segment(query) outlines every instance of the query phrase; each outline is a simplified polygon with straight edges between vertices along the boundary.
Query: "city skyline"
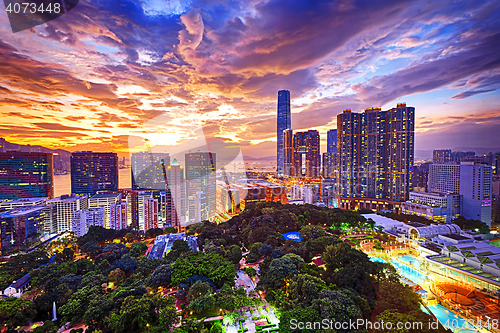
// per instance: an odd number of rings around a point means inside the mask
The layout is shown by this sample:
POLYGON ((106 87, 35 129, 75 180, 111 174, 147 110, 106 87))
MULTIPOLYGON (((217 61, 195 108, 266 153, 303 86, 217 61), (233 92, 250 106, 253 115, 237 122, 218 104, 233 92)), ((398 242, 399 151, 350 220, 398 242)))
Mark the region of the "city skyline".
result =
POLYGON ((336 128, 336 116, 348 107, 357 113, 371 107, 390 108, 399 103, 415 106, 415 158, 430 157, 433 149, 467 149, 484 148, 494 151, 500 149, 500 140, 495 131, 500 125, 498 106, 500 24, 496 17, 500 6, 497 2, 439 3, 410 2, 345 3, 337 4, 269 1, 265 3, 242 3, 224 7, 199 1, 136 3, 127 0, 120 9, 92 2, 79 3, 70 13, 41 26, 13 34, 5 12, 0 12, 0 50, 3 60, 0 64, 0 111, 3 121, 0 127, 0 136, 13 143, 39 145, 71 151, 112 151, 124 156, 133 140, 167 148, 193 147, 193 141, 237 143, 244 156, 263 157, 276 155, 276 92, 285 89, 290 91, 292 127, 297 133, 317 129, 321 138, 321 153, 326 151, 327 131, 336 128))

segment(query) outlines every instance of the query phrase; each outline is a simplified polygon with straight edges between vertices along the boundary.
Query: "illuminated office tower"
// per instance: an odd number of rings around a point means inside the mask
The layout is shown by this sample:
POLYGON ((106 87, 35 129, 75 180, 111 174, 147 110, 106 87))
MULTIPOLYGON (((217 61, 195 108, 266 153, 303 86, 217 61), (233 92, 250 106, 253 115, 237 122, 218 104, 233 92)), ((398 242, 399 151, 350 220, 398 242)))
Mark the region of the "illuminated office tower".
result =
POLYGON ((74 211, 83 209, 88 208, 88 199, 87 195, 76 195, 63 195, 59 197, 47 201, 47 204, 52 204, 56 206, 57 212, 57 225, 56 232, 61 233, 72 230, 72 226, 71 222, 73 213, 74 211))
POLYGON ((440 150, 434 150, 433 153, 433 163, 438 164, 442 164, 447 163, 452 161, 451 150, 449 149, 444 149, 440 150))
POLYGON ((196 206, 196 198, 192 199, 194 195, 195 198, 198 192, 204 192, 200 199, 200 216, 201 220, 207 220, 211 217, 216 214, 216 154, 208 152, 200 152, 196 153, 189 153, 185 155, 185 166, 187 189, 187 194, 190 199, 188 208, 189 212, 189 223, 194 223, 197 209, 196 206))
POLYGON ((165 186, 165 169, 170 163, 170 157, 168 153, 138 152, 140 153, 133 153, 131 157, 131 167, 132 189, 149 190, 164 190, 165 186))
POLYGON ((115 230, 119 230, 126 229, 127 227, 127 202, 124 200, 120 200, 115 203, 110 205, 110 228, 115 230))
POLYGON ((26 250, 36 245, 44 234, 56 232, 54 231, 56 209, 54 205, 31 205, 20 207, 0 213, 0 249, 2 256, 13 251, 26 250))
POLYGON ((459 187, 462 198, 463 216, 468 219, 480 220, 490 226, 491 226, 491 218, 492 210, 491 206, 492 202, 492 166, 483 163, 467 162, 461 162, 460 167, 460 183, 459 187))
POLYGON ((158 200, 153 198, 154 197, 151 197, 144 201, 144 231, 155 228, 158 228, 158 200))
POLYGON ((460 164, 429 164, 428 187, 428 191, 431 192, 460 193, 460 164))
POLYGON ((50 153, 5 152, 0 154, 0 200, 7 199, 41 197, 48 197, 53 198, 54 194, 53 157, 50 153))
POLYGON ((340 198, 344 204, 342 208, 374 208, 373 204, 391 208, 408 199, 411 189, 411 170, 414 160, 414 129, 415 109, 403 103, 394 108, 386 111, 381 111, 381 108, 373 108, 365 109, 364 113, 352 113, 350 109, 345 110, 337 116, 338 143, 337 148, 337 164, 339 179, 338 189, 340 198), (366 198, 381 199, 379 200, 362 200, 366 198))
POLYGON ((152 194, 153 193, 144 191, 140 191, 138 194, 137 201, 138 221, 138 226, 139 230, 146 230, 145 227, 145 202, 151 198, 153 198, 152 194))
POLYGON ((283 158, 284 154, 283 147, 283 132, 286 130, 291 129, 291 118, 290 95, 290 91, 286 90, 278 90, 277 116, 277 171, 278 175, 283 174, 284 166, 284 162, 283 158))
POLYGON ((320 177, 320 167, 321 163, 320 154, 320 139, 319 132, 315 130, 310 130, 306 132, 298 132, 293 135, 293 145, 292 164, 290 170, 290 177, 303 178, 303 177, 313 179, 320 177))
POLYGON ((100 207, 96 208, 84 209, 78 210, 73 212, 72 219, 72 231, 76 237, 81 237, 87 233, 90 226, 97 226, 104 227, 105 212, 104 207, 100 207))
POLYGON ((171 226, 180 227, 184 227, 186 224, 186 214, 187 210, 186 205, 186 184, 183 170, 178 162, 176 158, 174 158, 173 162, 167 169, 167 191, 169 191, 170 196, 170 200, 166 202, 166 215, 170 218, 168 222, 170 222, 171 226))
POLYGON ((84 194, 93 195, 100 191, 114 191, 118 189, 118 157, 116 153, 103 153, 87 151, 85 152, 76 152, 71 154, 71 192, 77 194, 84 194))

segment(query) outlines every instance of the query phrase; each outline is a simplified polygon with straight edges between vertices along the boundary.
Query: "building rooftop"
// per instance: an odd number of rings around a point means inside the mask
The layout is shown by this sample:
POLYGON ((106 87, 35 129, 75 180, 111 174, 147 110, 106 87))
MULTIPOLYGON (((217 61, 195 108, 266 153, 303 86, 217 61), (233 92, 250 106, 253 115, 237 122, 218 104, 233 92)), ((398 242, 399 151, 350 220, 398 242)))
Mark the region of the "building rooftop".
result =
POLYGON ((51 199, 47 201, 49 203, 61 201, 66 202, 74 202, 82 199, 87 196, 83 194, 81 195, 70 195, 72 196, 66 195, 62 195, 58 197, 51 199))
POLYGON ((470 238, 460 235, 456 234, 450 234, 443 236, 449 238, 459 241, 462 240, 470 240, 470 238))
POLYGON ((91 197, 90 199, 99 199, 114 198, 121 195, 119 194, 121 193, 103 193, 101 194, 97 194, 91 197))
POLYGON ((33 203, 41 201, 44 201, 50 198, 48 197, 33 197, 31 198, 20 198, 8 200, 1 202, 0 204, 16 204, 29 203, 33 203))
POLYGON ((407 225, 415 228, 419 228, 426 227, 427 225, 417 222, 410 222, 406 223, 407 225))
POLYGON ((48 207, 47 205, 32 205, 28 206, 23 206, 0 213, 0 218, 6 218, 19 216, 23 216, 27 214, 31 213, 44 209, 48 207))
POLYGON ((10 286, 11 287, 13 287, 17 289, 21 288, 27 284, 30 280, 30 274, 28 273, 18 280, 13 282, 10 286))

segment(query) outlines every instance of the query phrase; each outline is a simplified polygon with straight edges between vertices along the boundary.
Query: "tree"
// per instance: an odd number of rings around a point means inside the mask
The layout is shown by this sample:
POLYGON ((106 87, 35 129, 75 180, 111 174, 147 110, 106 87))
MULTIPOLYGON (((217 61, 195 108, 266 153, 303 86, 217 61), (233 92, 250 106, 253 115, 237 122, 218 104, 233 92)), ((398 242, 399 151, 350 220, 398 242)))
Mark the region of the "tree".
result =
POLYGON ((161 310, 159 316, 157 325, 154 326, 152 330, 154 333, 158 333, 169 332, 172 326, 178 323, 179 319, 177 313, 177 309, 175 304, 176 300, 173 296, 168 296, 162 299, 161 306, 157 306, 159 302, 156 302, 156 308, 161 310))
POLYGON ((210 333, 223 333, 224 331, 224 329, 221 323, 219 322, 215 322, 212 326, 210 330, 210 333))
POLYGON ((250 277, 252 278, 256 276, 257 274, 257 270, 256 272, 255 268, 251 267, 246 267, 243 269, 246 274, 250 277))
POLYGON ((204 295, 209 294, 213 292, 213 290, 209 283, 198 280, 191 287, 189 291, 189 300, 192 300, 200 297, 204 295))
POLYGON ((464 218, 466 217, 460 216, 457 218, 452 220, 452 223, 456 224, 462 229, 468 229, 474 231, 476 231, 480 233, 485 234, 490 232, 490 229, 487 224, 479 220, 469 219, 464 218))
POLYGON ((59 263, 63 262, 72 261, 74 260, 74 251, 70 248, 64 248, 62 252, 56 254, 55 259, 55 261, 59 263))
POLYGON ((299 273, 298 269, 300 265, 304 260, 299 256, 291 253, 283 256, 279 258, 273 259, 266 273, 262 277, 258 284, 259 288, 266 290, 272 289, 272 290, 281 288, 286 285, 286 281, 292 278, 299 273))
POLYGON ((126 280, 126 274, 119 268, 117 268, 115 269, 109 273, 108 278, 109 281, 117 285, 118 285, 122 283, 126 280))
POLYGON ((215 306, 216 301, 215 300, 215 296, 210 293, 206 293, 208 294, 201 295, 200 297, 196 298, 189 303, 189 309, 195 312, 196 313, 201 313, 205 311, 207 311, 211 309, 215 306))
POLYGON ((318 298, 320 291, 326 288, 324 281, 316 277, 311 276, 306 274, 298 274, 291 279, 287 288, 288 295, 287 300, 292 307, 310 307, 314 299, 318 298))
POLYGON ((237 245, 231 245, 226 253, 226 257, 235 265, 239 263, 242 258, 242 253, 241 248, 237 245))
POLYGON ((137 242, 131 245, 130 254, 133 257, 138 257, 142 255, 147 251, 148 247, 145 243, 141 242, 137 242))
POLYGON ((317 311, 313 309, 306 309, 299 308, 286 311, 282 312, 280 316, 280 322, 279 333, 293 333, 298 331, 302 333, 314 333, 325 332, 319 327, 315 328, 313 323, 316 322, 321 323, 322 319, 317 311), (303 327, 297 326, 297 323, 301 323, 305 325, 303 327))
POLYGON ((172 269, 171 265, 159 265, 155 270, 151 276, 151 280, 153 285, 157 287, 164 286, 162 287, 167 287, 170 283, 171 279, 171 275, 172 269))
POLYGON ((233 264, 218 254, 212 253, 205 254, 200 252, 177 260, 172 265, 172 276, 171 274, 172 285, 178 285, 186 281, 189 277, 198 275, 207 277, 213 281, 219 289, 224 283, 233 281, 236 271, 233 264))
POLYGON ((317 299, 313 300, 313 306, 320 314, 321 318, 335 318, 335 321, 340 322, 345 322, 354 321, 359 318, 361 318, 361 311, 360 309, 353 299, 340 291, 324 289, 318 296, 317 299))
POLYGON ((36 311, 33 306, 33 304, 30 300, 15 298, 17 297, 8 297, 6 298, 0 298, 0 322, 6 325, 7 327, 12 328, 26 324, 30 320, 35 317, 36 311))

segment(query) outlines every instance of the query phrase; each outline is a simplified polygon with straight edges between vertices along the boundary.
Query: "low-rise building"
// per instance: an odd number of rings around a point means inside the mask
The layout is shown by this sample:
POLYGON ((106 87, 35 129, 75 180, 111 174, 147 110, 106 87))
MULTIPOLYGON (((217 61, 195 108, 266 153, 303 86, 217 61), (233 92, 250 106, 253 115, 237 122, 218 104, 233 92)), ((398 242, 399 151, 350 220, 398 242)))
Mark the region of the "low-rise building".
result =
POLYGON ((410 192, 409 200, 402 204, 402 213, 420 216, 436 222, 447 223, 451 223, 451 221, 461 215, 461 196, 457 194, 441 192, 431 192, 427 193, 423 192, 410 192))
POLYGON ((106 208, 102 207, 95 208, 83 209, 73 212, 72 221, 72 229, 76 237, 81 237, 87 233, 90 226, 98 226, 105 227, 105 209, 106 208))

